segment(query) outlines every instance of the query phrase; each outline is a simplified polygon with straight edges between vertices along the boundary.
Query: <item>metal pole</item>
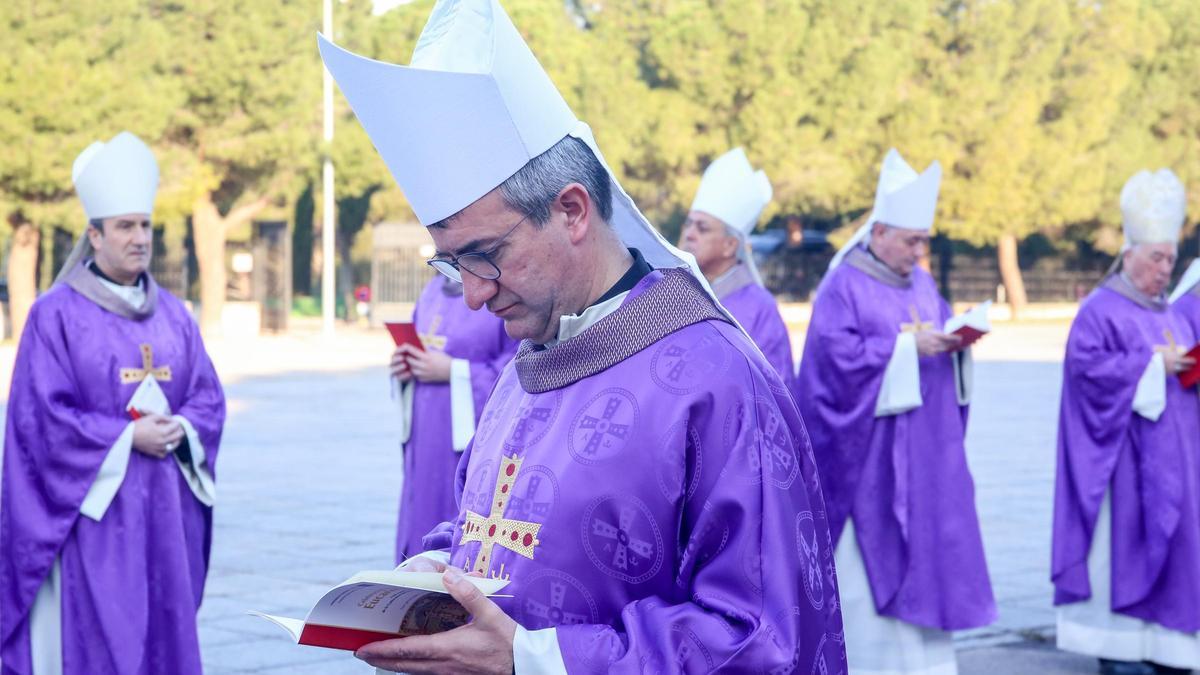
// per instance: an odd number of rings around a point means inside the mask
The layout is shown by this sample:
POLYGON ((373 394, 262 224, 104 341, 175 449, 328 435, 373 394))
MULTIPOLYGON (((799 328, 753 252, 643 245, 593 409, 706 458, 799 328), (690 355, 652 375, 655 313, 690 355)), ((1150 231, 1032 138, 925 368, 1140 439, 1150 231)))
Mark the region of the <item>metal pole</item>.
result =
MULTIPOLYGON (((334 270, 336 225, 335 220, 334 167, 330 156, 334 131, 333 96, 333 84, 331 75, 328 70, 323 68, 323 92, 325 156, 323 170, 322 286, 322 313, 324 334, 332 335, 334 331, 335 305, 335 289, 336 283, 334 270)), ((323 15, 323 31, 326 36, 333 40, 333 7, 332 0, 324 0, 323 15)))

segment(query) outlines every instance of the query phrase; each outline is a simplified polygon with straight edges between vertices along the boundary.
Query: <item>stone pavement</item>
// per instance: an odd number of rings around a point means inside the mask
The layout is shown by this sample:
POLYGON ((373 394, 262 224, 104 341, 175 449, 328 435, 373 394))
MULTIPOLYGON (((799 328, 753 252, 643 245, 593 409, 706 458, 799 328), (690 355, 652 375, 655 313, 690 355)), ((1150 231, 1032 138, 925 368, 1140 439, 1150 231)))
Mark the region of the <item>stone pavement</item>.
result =
MULTIPOLYGON (((390 568, 401 467, 394 410, 382 365, 389 352, 385 335, 350 332, 331 341, 314 338, 265 340, 242 346, 216 343, 211 349, 226 382, 230 413, 218 465, 218 501, 212 565, 200 620, 204 664, 209 675, 229 673, 372 674, 372 670, 345 653, 293 646, 279 628, 245 613, 252 609, 299 618, 326 589, 361 570, 390 568)), ((962 675, 1017 673, 1095 673, 1092 660, 1059 653, 1044 641, 1052 634, 1054 618, 1048 574, 1050 520, 1061 353, 1066 324, 1024 324, 998 327, 977 349, 976 400, 970 419, 968 445, 989 562, 1001 614, 997 625, 959 636, 962 675)))

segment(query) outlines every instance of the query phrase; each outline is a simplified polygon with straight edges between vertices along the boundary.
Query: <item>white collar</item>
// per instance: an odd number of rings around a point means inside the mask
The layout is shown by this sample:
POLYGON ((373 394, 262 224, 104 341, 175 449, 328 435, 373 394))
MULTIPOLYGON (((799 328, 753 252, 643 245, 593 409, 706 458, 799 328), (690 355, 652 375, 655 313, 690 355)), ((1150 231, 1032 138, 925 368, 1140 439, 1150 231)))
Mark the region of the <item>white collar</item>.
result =
POLYGON ((548 342, 543 346, 550 348, 575 337, 620 308, 631 291, 625 291, 605 301, 590 306, 579 314, 565 315, 560 317, 557 337, 548 342))
POLYGON ((146 291, 140 277, 136 284, 132 286, 127 286, 118 284, 98 275, 97 279, 105 286, 116 294, 116 295, 135 309, 139 309, 145 304, 146 298, 146 291))

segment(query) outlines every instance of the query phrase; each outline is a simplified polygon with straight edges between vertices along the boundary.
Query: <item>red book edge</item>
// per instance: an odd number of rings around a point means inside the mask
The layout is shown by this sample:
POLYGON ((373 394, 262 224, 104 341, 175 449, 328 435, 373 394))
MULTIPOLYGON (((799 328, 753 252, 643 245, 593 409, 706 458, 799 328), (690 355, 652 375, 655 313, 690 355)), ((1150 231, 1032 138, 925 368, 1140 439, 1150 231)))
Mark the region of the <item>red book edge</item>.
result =
POLYGON ((962 339, 959 345, 959 349, 965 348, 972 345, 982 337, 986 332, 964 325, 952 332, 952 334, 961 336, 962 339))
POLYGON ((1188 370, 1181 373, 1178 376, 1183 387, 1188 388, 1196 385, 1200 380, 1200 343, 1188 350, 1186 356, 1197 360, 1197 364, 1188 370))
POLYGON ((342 627, 311 624, 305 624, 298 643, 304 645, 351 651, 355 651, 364 645, 382 640, 397 639, 405 636, 398 634, 342 627))
POLYGON ((424 347, 417 332, 414 324, 410 322, 384 322, 385 326, 391 335, 396 346, 407 343, 423 351, 424 347))

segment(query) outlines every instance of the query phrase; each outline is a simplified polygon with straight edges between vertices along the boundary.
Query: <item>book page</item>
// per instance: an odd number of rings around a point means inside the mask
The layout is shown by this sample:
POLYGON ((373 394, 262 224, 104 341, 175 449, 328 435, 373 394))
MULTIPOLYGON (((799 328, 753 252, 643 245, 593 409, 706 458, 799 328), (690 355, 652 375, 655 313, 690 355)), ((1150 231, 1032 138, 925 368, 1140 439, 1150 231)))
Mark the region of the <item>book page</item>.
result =
MULTIPOLYGON (((466 610, 446 592, 440 573, 378 571, 361 573, 328 592, 311 610, 304 623, 407 635, 440 632, 465 624, 468 617, 466 610)), ((490 595, 508 583, 504 580, 467 577, 483 593, 490 595)))
POLYGON ((953 333, 965 327, 969 327, 980 333, 990 332, 990 321, 987 315, 993 301, 989 300, 974 307, 960 315, 949 318, 944 327, 944 332, 953 333))

